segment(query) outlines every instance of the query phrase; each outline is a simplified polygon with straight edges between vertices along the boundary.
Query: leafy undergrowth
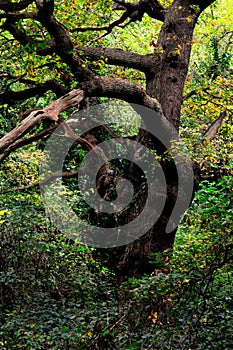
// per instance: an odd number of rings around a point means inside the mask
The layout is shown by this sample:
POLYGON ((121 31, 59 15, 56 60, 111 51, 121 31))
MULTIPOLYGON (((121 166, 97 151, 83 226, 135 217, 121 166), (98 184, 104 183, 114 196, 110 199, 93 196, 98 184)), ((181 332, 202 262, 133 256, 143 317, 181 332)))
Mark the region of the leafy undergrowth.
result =
POLYGON ((155 257, 158 267, 151 276, 145 276, 141 280, 131 279, 124 283, 120 288, 116 287, 113 274, 93 259, 91 250, 76 243, 68 241, 61 233, 57 232, 45 218, 36 192, 32 195, 7 196, 9 210, 1 210, 1 267, 0 280, 1 290, 0 349, 156 349, 231 349, 233 341, 233 287, 232 260, 233 256, 232 227, 232 178, 224 177, 215 182, 203 181, 192 206, 184 217, 176 239, 175 249, 172 255, 168 252, 155 257))

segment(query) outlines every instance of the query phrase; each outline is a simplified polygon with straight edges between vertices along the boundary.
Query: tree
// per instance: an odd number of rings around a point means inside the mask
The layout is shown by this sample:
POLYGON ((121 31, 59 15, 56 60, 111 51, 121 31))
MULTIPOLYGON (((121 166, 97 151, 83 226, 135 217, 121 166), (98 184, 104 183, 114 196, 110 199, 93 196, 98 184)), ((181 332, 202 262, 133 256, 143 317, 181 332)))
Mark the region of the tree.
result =
MULTIPOLYGON (((143 0, 136 2, 116 1, 82 2, 75 1, 72 5, 67 1, 60 2, 23 0, 19 2, 0 1, 4 55, 10 47, 11 59, 15 59, 23 65, 21 74, 16 75, 6 67, 1 73, 2 82, 0 100, 2 105, 10 105, 16 101, 24 101, 30 98, 44 95, 51 90, 58 98, 42 109, 30 110, 22 114, 20 123, 0 139, 1 158, 2 162, 15 150, 25 145, 42 139, 47 136, 61 124, 60 113, 74 106, 84 107, 88 105, 88 99, 95 97, 103 97, 120 99, 132 103, 136 103, 155 111, 160 115, 164 115, 178 132, 179 128, 184 85, 188 70, 194 29, 200 15, 214 0, 199 1, 189 0, 175 0, 166 4, 161 1, 143 0), (121 49, 101 46, 101 41, 116 28, 126 28, 132 23, 139 23, 146 16, 162 23, 158 36, 149 43, 154 49, 153 53, 140 54, 121 49), (108 76, 108 66, 122 67, 135 70, 142 73, 146 81, 145 87, 130 80, 130 73, 126 79, 108 76), (103 17, 89 26, 88 11, 96 6, 95 10, 103 10, 103 17), (52 67, 51 79, 43 81, 44 77, 52 67), (28 59, 23 62, 18 56, 21 50, 28 59), (82 22, 78 17, 78 11, 84 10, 81 15, 86 14, 82 22), (68 20, 65 21, 63 12, 67 6, 68 20), (101 67, 98 73, 95 64, 101 60, 101 67), (88 37, 90 44, 85 46, 83 44, 88 37), (97 33, 104 33, 98 40, 97 33), (119 14, 116 19, 116 10, 119 14)), ((165 207, 158 221, 143 237, 123 247, 115 248, 111 263, 118 275, 120 281, 127 276, 139 276, 153 271, 154 266, 151 262, 151 255, 173 247, 176 228, 169 233, 164 232, 178 193, 178 180, 174 161, 169 161, 166 157, 161 161, 167 184, 167 195, 165 207)), ((155 139, 140 129, 139 134, 135 137, 147 146, 155 150, 158 156, 163 157, 168 150, 155 139)), ((96 142, 87 137, 77 139, 77 143, 87 150, 91 149, 96 142)), ((111 182, 101 182, 104 175, 100 173, 97 183, 104 194, 109 187, 111 182)), ((139 189, 137 195, 139 210, 144 200, 144 191, 139 189)), ((199 165, 193 161, 195 183, 199 181, 199 165)), ((137 172, 133 166, 129 170, 132 179, 138 176, 137 172)), ((62 173, 63 177, 77 176, 76 172, 62 173)), ((137 214, 134 209, 126 219, 137 214)), ((112 130, 104 130, 112 135, 112 130)))

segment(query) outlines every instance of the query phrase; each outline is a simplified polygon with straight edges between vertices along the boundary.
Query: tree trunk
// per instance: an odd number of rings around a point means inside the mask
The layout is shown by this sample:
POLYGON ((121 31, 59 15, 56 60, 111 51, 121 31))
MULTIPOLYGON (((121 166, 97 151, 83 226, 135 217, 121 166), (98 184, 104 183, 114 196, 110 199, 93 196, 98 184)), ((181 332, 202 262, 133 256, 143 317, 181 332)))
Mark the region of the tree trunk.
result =
MULTIPOLYGON (((162 29, 157 42, 154 57, 149 71, 146 75, 147 94, 157 99, 161 105, 164 115, 168 120, 177 130, 179 129, 180 115, 182 103, 182 94, 185 81, 188 70, 194 26, 198 17, 197 9, 189 5, 189 1, 180 1, 175 1, 166 14, 162 29)), ((115 248, 111 251, 110 266, 114 267, 120 284, 126 277, 139 277, 146 273, 149 274, 156 268, 153 257, 154 254, 163 252, 167 249, 173 247, 177 228, 166 234, 166 227, 177 198, 179 182, 175 163, 165 159, 161 164, 165 175, 167 186, 167 196, 165 205, 160 217, 153 227, 141 238, 123 247, 115 248)), ((160 157, 166 149, 158 149, 158 144, 157 140, 153 140, 142 132, 139 138, 144 140, 145 145, 156 150, 160 157)), ((143 191, 138 193, 137 201, 138 207, 138 211, 132 208, 132 212, 126 219, 126 223, 132 217, 136 217, 140 211, 145 199, 145 194, 143 191)), ((197 185, 199 181, 199 166, 193 162, 194 178, 194 185, 197 185)), ((132 165, 131 172, 132 177, 138 176, 135 169, 132 165)))

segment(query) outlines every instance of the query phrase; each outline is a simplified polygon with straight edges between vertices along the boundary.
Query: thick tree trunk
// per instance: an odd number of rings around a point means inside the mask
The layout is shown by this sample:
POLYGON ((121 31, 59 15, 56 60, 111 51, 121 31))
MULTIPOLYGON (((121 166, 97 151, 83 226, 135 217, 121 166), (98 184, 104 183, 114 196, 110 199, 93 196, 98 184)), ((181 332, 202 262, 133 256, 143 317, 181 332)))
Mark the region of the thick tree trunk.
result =
POLYGON ((193 31, 197 18, 197 14, 194 8, 188 5, 188 1, 182 1, 178 0, 173 3, 166 14, 164 22, 160 33, 158 39, 156 50, 161 51, 160 55, 156 55, 154 66, 154 74, 147 75, 147 92, 149 95, 157 98, 161 105, 165 116, 173 125, 178 131, 179 125, 183 89, 188 69, 192 44, 193 31))
MULTIPOLYGON (((151 60, 151 66, 146 75, 147 87, 147 93, 158 100, 162 107, 163 113, 168 120, 177 130, 179 129, 180 115, 182 103, 182 94, 185 81, 188 70, 192 41, 193 30, 198 16, 197 11, 194 7, 189 6, 189 1, 175 1, 166 14, 163 26, 157 42, 154 57, 154 62, 151 60)), ((110 259, 110 266, 114 266, 120 283, 127 277, 139 277, 146 273, 150 274, 157 266, 153 262, 153 254, 164 252, 167 249, 173 247, 177 227, 171 233, 166 233, 166 227, 177 197, 179 182, 174 162, 168 162, 165 160, 162 165, 167 184, 167 194, 166 203, 158 221, 155 224, 144 236, 124 247, 116 248, 110 259)), ((131 219, 131 215, 135 218, 144 202, 144 192, 138 194, 138 212, 132 209, 132 213, 126 220, 126 222, 131 219)), ((151 139, 148 139, 144 132, 143 137, 147 140, 145 145, 155 149, 160 156, 167 149, 158 149, 156 139, 151 145, 151 139)), ((197 164, 194 164, 194 180, 197 185, 199 179, 199 168, 197 164)), ((137 176, 134 168, 132 168, 132 177, 137 176)))

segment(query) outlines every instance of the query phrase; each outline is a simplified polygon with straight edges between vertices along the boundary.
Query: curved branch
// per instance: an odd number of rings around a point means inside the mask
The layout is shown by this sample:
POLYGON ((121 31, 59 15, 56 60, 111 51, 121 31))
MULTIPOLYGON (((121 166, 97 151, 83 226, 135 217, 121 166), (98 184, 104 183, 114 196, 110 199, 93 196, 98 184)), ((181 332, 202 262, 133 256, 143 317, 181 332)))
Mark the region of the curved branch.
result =
POLYGON ((77 49, 80 51, 80 55, 87 57, 92 60, 96 60, 104 57, 106 60, 106 64, 123 66, 123 67, 136 69, 145 73, 148 73, 151 69, 152 62, 155 58, 155 54, 142 55, 120 49, 113 49, 97 47, 86 47, 82 46, 77 49))
POLYGON ((137 3, 126 3, 125 1, 119 0, 114 0, 114 1, 117 5, 114 6, 114 9, 117 10, 131 9, 132 7, 134 10, 134 12, 131 17, 133 21, 137 20, 137 16, 140 14, 141 18, 146 12, 150 17, 163 22, 164 20, 166 9, 161 5, 159 1, 155 0, 141 0, 137 3))
POLYGON ((5 23, 0 27, 3 28, 5 30, 7 30, 19 43, 23 45, 28 45, 28 44, 32 45, 36 45, 41 44, 41 42, 32 38, 21 31, 20 31, 15 23, 15 21, 9 18, 5 21, 5 23))
MULTIPOLYGON (((59 122, 59 114, 70 107, 77 105, 86 97, 93 96, 118 98, 126 101, 130 103, 135 103, 140 104, 156 111, 161 115, 162 115, 161 107, 157 100, 146 94, 144 90, 140 85, 121 79, 117 79, 105 77, 97 77, 87 82, 80 83, 80 88, 73 90, 52 103, 43 109, 31 112, 19 125, 0 140, 0 151, 3 151, 7 149, 42 121, 48 119, 52 121, 59 122)), ((76 135, 71 134, 68 126, 65 128, 66 136, 74 138, 79 142, 81 142, 76 135)), ((82 146, 87 146, 87 142, 85 141, 82 146)))
MULTIPOLYGON (((42 2, 44 6, 38 6, 39 9, 38 18, 40 22, 47 30, 50 35, 54 41, 51 47, 51 51, 59 55, 63 62, 67 64, 78 79, 85 80, 89 79, 95 75, 84 65, 84 63, 81 58, 77 55, 74 56, 73 51, 73 47, 68 30, 60 23, 56 19, 53 14, 51 16, 51 11, 46 11, 45 0, 37 0, 37 5, 42 2)), ((47 2, 51 4, 47 5, 51 7, 52 1, 51 0, 47 2)))
POLYGON ((136 103, 154 110, 162 116, 162 111, 161 107, 159 103, 156 99, 149 96, 139 84, 128 81, 123 79, 117 78, 112 78, 101 76, 103 77, 96 77, 88 82, 81 83, 80 86, 85 92, 86 96, 91 97, 97 96, 100 97, 106 97, 120 99, 130 103, 136 103))
MULTIPOLYGON (((33 50, 38 54, 42 56, 51 55, 55 52, 55 45, 54 40, 47 41, 43 40, 36 40, 18 29, 17 25, 15 23, 20 19, 18 18, 13 18, 10 16, 1 27, 2 28, 10 33, 14 38, 16 40, 22 45, 31 45, 33 46, 33 50)), ((33 18, 39 20, 38 14, 35 14, 33 18)))

